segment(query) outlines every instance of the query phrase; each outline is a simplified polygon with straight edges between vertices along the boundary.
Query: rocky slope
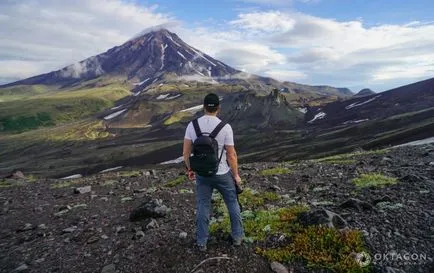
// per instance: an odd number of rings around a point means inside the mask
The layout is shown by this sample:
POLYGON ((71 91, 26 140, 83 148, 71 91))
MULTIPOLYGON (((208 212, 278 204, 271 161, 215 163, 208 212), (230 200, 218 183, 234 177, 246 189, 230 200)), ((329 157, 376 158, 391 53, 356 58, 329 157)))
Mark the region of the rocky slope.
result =
MULTIPOLYGON (((39 179, 35 181, 17 174, 15 179, 6 179, 1 182, 0 199, 2 206, 0 213, 0 272, 229 272, 272 272, 266 259, 258 254, 258 247, 271 250, 294 245, 291 241, 293 234, 286 239, 274 241, 283 236, 274 233, 274 228, 264 226, 257 230, 264 230, 265 238, 254 242, 250 241, 240 248, 231 247, 224 233, 214 232, 207 253, 200 253, 193 247, 194 237, 194 183, 188 182, 179 176, 183 172, 182 167, 162 167, 155 170, 115 171, 83 178, 67 180, 39 179), (151 208, 159 207, 150 218, 142 214, 141 221, 130 222, 130 213, 142 203, 160 199, 151 208)), ((283 163, 254 163, 240 166, 246 190, 239 198, 244 205, 245 224, 250 220, 248 210, 257 211, 265 210, 271 212, 277 208, 307 207, 312 212, 324 209, 338 214, 341 218, 339 228, 346 227, 361 233, 364 246, 376 263, 366 268, 352 267, 354 272, 434 272, 433 256, 434 242, 433 233, 434 146, 406 147, 384 151, 361 152, 313 161, 303 161, 283 163), (354 179, 377 173, 387 177, 390 184, 379 187, 375 178, 368 181, 373 186, 357 187, 354 179), (378 253, 418 254, 418 260, 405 261, 393 259, 374 259, 378 253)), ((306 259, 312 263, 314 257, 304 256, 300 252, 284 265, 292 272, 333 272, 323 267, 307 267, 306 259)), ((310 224, 336 224, 320 217, 316 220, 308 217, 310 224)), ((219 203, 214 202, 213 216, 219 217, 219 203)), ((337 253, 348 253, 338 246, 337 253)))
POLYGON ((361 90, 356 94, 355 93, 354 97, 361 97, 365 96, 374 95, 375 93, 375 92, 368 88, 365 88, 361 90))

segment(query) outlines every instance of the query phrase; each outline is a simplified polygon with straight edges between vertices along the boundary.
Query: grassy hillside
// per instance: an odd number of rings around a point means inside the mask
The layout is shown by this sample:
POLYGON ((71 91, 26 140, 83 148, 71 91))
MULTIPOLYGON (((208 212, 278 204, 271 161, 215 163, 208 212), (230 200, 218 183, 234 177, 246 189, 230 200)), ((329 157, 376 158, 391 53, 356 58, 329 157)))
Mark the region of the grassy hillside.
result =
POLYGON ((126 87, 118 83, 100 87, 86 88, 82 89, 54 91, 42 86, 21 87, 0 89, 0 131, 9 132, 21 132, 41 127, 57 125, 75 121, 88 117, 102 110, 113 106, 115 101, 130 95, 130 91, 126 87))

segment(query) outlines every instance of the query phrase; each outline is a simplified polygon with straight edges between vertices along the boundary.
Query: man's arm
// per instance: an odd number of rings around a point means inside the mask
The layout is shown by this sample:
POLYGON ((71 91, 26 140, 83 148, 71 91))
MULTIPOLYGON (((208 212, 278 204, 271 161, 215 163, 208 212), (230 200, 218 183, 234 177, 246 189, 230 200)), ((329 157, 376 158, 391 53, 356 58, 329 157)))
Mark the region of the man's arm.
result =
POLYGON ((183 151, 183 156, 184 160, 187 170, 191 169, 189 160, 191 153, 192 145, 192 141, 189 139, 184 138, 183 151))
POLYGON ((184 160, 187 170, 187 175, 190 181, 191 179, 191 181, 195 180, 195 174, 191 169, 190 163, 189 160, 191 153, 192 145, 192 141, 189 139, 185 138, 184 140, 183 151, 183 156, 184 160))
POLYGON ((236 182, 239 183, 241 182, 241 179, 239 175, 238 166, 237 154, 234 146, 232 145, 225 145, 226 150, 227 154, 227 160, 231 169, 232 173, 233 176, 236 182))

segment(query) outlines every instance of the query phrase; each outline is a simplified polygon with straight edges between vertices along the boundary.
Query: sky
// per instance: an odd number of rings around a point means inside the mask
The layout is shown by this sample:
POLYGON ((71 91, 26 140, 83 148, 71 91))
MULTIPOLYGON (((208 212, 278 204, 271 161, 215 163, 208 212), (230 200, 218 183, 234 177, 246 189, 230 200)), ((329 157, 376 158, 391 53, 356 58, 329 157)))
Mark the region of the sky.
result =
POLYGON ((174 0, 57 0, 0 0, 0 84, 10 82, 59 69, 119 45, 148 28, 161 25, 174 32, 184 41, 217 59, 238 69, 254 74, 272 77, 282 81, 290 81, 307 84, 347 87, 356 92, 363 88, 369 88, 379 92, 434 76, 434 1, 430 0, 257 0, 182 1, 174 0))

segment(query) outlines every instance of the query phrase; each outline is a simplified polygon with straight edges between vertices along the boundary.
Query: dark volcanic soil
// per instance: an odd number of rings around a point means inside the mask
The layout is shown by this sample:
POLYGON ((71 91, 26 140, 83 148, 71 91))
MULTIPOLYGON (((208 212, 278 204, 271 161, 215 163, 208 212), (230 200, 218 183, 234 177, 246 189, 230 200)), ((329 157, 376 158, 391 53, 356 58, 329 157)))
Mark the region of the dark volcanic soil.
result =
MULTIPOLYGON (((65 188, 52 188, 56 184, 68 182, 61 180, 40 180, 35 182, 3 181, 1 185, 16 183, 15 187, 0 187, 0 272, 9 272, 104 272, 190 272, 204 259, 214 257, 227 257, 231 259, 210 260, 194 272, 272 272, 267 261, 254 253, 254 246, 231 247, 228 241, 215 239, 210 242, 206 253, 198 252, 194 247, 194 198, 194 183, 186 183, 170 188, 162 185, 176 178, 182 171, 182 167, 159 169, 149 174, 146 170, 128 175, 117 172, 71 180, 75 184, 65 188), (141 222, 129 222, 129 215, 132 209, 149 199, 161 199, 172 211, 165 217, 155 219, 156 223, 154 227, 147 226, 151 219, 141 222), (73 188, 79 186, 92 186, 92 192, 74 195, 73 188), (180 232, 187 232, 187 239, 180 238, 180 232)), ((359 155, 349 164, 335 164, 323 162, 303 161, 294 164, 282 163, 293 171, 289 175, 261 176, 258 171, 276 166, 278 163, 258 163, 243 165, 241 173, 246 182, 246 186, 261 191, 269 190, 272 185, 278 186, 278 193, 298 203, 307 203, 311 208, 323 207, 339 214, 346 220, 351 228, 362 230, 366 244, 372 255, 389 253, 426 255, 426 259, 411 262, 389 259, 383 260, 373 267, 373 272, 434 272, 433 262, 434 246, 434 146, 406 147, 392 150, 383 154, 359 155), (357 190, 350 180, 370 171, 398 178, 399 183, 383 188, 373 187, 357 190), (370 209, 344 208, 338 206, 350 198, 355 198, 373 205, 370 209)), ((299 265, 286 265, 296 272, 310 272, 299 265)))

